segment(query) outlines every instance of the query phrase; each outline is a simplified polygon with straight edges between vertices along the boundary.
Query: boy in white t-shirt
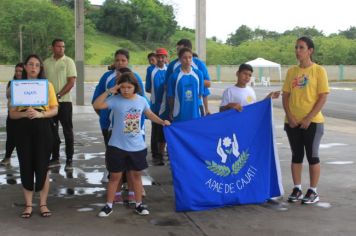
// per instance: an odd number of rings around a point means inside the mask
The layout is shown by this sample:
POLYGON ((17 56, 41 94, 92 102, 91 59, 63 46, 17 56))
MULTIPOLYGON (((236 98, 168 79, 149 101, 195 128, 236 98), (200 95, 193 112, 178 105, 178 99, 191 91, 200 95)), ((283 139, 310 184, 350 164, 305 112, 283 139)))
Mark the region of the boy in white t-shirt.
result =
MULTIPOLYGON (((250 81, 253 71, 252 65, 247 64, 241 64, 236 74, 237 78, 237 83, 233 86, 226 89, 223 93, 222 99, 220 107, 220 112, 230 109, 235 109, 242 112, 242 107, 248 105, 255 103, 257 101, 255 92, 253 88, 247 85, 250 81)), ((278 98, 280 94, 280 91, 275 91, 268 94, 266 98, 278 98)))

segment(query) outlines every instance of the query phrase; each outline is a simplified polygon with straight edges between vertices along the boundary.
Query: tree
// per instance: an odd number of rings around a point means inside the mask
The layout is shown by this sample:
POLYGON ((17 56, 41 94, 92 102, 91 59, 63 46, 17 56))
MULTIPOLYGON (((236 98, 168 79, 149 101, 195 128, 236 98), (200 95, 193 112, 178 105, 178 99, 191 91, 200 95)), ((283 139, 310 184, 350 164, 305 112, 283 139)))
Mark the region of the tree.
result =
POLYGON ((235 32, 234 34, 230 34, 230 36, 227 40, 226 43, 230 45, 237 46, 244 42, 245 42, 252 39, 253 37, 253 31, 249 27, 245 25, 241 25, 235 32))
POLYGON ((56 6, 49 2, 44 0, 29 0, 25 1, 19 0, 2 0, 0 3, 0 26, 1 38, 0 42, 2 46, 0 53, 2 56, 0 57, 1 63, 15 63, 19 61, 19 43, 20 45, 19 31, 22 30, 23 53, 24 57, 34 52, 44 58, 48 57, 50 54, 49 46, 54 38, 61 38, 65 40, 66 44, 66 54, 72 57, 74 56, 74 17, 70 10, 65 8, 56 6))
POLYGON ((339 31, 339 35, 345 36, 346 38, 351 39, 356 39, 356 27, 353 26, 348 29, 344 31, 339 31))
POLYGON ((297 37, 306 36, 313 38, 313 37, 324 36, 323 32, 318 30, 313 26, 314 27, 296 27, 291 30, 288 30, 283 33, 283 35, 292 35, 297 37))
POLYGON ((280 35, 278 32, 273 31, 269 31, 262 29, 261 29, 258 28, 253 31, 253 39, 258 39, 262 40, 267 39, 275 39, 281 36, 280 35))
MULTIPOLYGON (((53 3, 58 6, 62 6, 67 7, 71 9, 74 9, 75 7, 75 0, 52 0, 53 3)), ((90 9, 91 8, 91 4, 89 0, 84 0, 84 7, 86 11, 90 9)))
POLYGON ((171 35, 173 35, 176 29, 177 25, 173 11, 173 7, 169 5, 165 5, 157 0, 131 0, 127 1, 117 0, 106 0, 102 8, 101 8, 97 23, 97 28, 101 31, 106 32, 113 35, 127 37, 125 38, 139 40, 147 42, 154 41, 167 41, 171 35))

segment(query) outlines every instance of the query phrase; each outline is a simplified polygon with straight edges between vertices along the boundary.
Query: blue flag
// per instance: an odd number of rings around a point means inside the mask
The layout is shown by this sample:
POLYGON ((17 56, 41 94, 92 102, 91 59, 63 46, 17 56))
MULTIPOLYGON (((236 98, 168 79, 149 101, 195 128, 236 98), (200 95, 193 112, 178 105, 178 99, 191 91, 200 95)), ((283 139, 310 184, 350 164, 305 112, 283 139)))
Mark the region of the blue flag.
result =
POLYGON ((244 107, 243 111, 230 110, 194 120, 174 123, 164 129, 172 171, 176 206, 176 211, 192 211, 203 210, 231 205, 263 203, 270 198, 283 195, 283 190, 278 155, 274 140, 271 99, 266 99, 260 102, 244 107))

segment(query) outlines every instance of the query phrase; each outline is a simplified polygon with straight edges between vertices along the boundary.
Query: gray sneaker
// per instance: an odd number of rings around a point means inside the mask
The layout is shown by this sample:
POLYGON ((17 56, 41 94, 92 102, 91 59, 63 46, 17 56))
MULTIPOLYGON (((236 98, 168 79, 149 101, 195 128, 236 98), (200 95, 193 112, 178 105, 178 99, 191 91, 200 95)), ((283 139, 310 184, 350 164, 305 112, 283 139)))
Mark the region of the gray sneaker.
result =
POLYGON ((296 202, 302 199, 303 197, 302 191, 297 187, 295 187, 292 192, 289 196, 288 198, 288 202, 296 202))
POLYGON ((308 190, 301 203, 304 204, 311 204, 319 202, 320 199, 319 198, 318 194, 311 189, 308 189, 308 190))

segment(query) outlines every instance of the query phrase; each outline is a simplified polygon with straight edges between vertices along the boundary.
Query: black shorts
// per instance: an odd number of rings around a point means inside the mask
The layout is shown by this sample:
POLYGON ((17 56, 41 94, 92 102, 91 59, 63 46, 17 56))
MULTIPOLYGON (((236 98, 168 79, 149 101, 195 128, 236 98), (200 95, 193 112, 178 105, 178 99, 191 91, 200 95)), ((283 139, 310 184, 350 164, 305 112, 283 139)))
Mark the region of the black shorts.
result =
POLYGON ((286 131, 292 152, 292 163, 303 163, 303 159, 305 154, 306 154, 309 164, 319 164, 319 150, 320 142, 324 132, 324 123, 311 123, 307 129, 302 129, 298 126, 299 127, 292 128, 286 123, 283 129, 286 131))
POLYGON ((107 168, 109 172, 121 172, 133 170, 134 171, 140 171, 147 168, 148 166, 146 158, 147 154, 147 149, 132 152, 123 150, 113 146, 108 146, 105 157, 106 158, 106 162, 107 168))

